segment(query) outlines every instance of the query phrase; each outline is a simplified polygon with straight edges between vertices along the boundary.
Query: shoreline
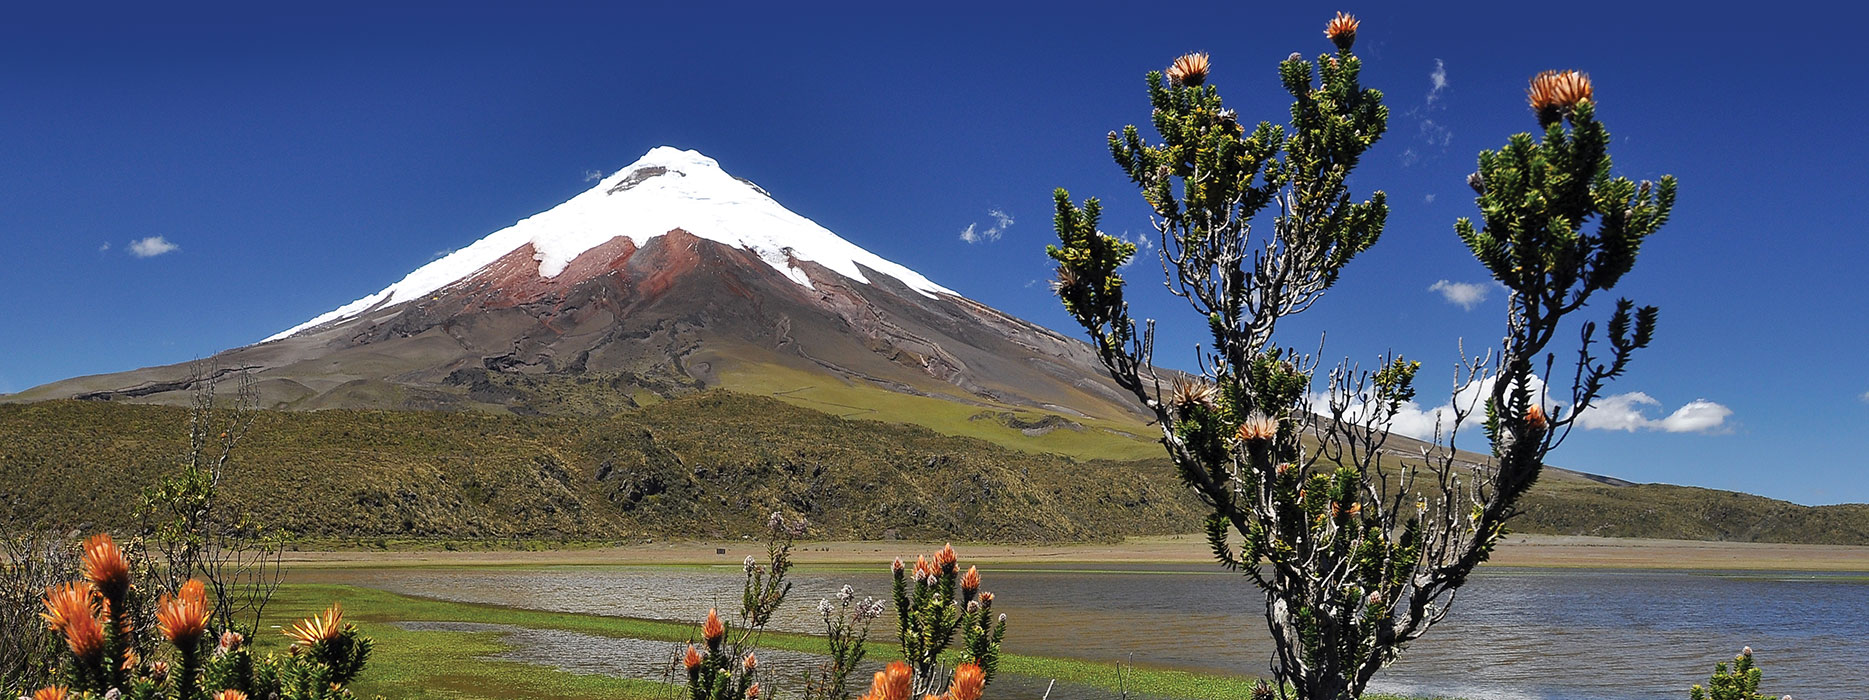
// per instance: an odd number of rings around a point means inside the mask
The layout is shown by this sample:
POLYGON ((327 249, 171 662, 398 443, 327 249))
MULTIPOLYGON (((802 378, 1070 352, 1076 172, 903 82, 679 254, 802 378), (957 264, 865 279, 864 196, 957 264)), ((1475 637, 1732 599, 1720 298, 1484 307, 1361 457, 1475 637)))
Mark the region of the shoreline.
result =
MULTIPOLYGON (((1857 546, 1635 539, 1542 535, 1507 535, 1486 566, 1500 567, 1838 572, 1869 572, 1869 547, 1857 546)), ((364 550, 286 551, 283 558, 288 567, 319 568, 349 568, 451 566, 733 565, 748 555, 764 557, 764 542, 752 540, 728 541, 672 541, 619 546, 530 551, 364 550)), ((1213 562, 1203 535, 1136 536, 1117 543, 1053 545, 957 543, 967 560, 987 564, 1208 564, 1213 562)), ((793 560, 800 565, 869 565, 931 551, 941 543, 906 541, 802 541, 793 548, 793 560)))

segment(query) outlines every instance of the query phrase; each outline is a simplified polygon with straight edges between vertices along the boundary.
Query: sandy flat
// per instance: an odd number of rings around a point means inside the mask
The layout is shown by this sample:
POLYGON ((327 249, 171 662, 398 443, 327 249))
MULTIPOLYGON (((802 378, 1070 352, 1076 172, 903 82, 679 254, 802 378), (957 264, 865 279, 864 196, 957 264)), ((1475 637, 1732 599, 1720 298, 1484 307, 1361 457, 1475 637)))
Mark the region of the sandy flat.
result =
MULTIPOLYGON (((1869 571, 1869 547, 1633 539, 1568 536, 1512 535, 1496 551, 1491 564, 1505 566, 1647 569, 1699 569, 1825 571, 1869 571)), ((716 542, 682 541, 648 543, 616 547, 534 551, 326 551, 286 553, 292 566, 484 566, 735 563, 749 555, 764 556, 764 544, 751 541, 716 542)), ((1137 537, 1113 544, 1065 545, 961 544, 956 546, 968 561, 985 563, 1209 563, 1213 562, 1201 535, 1137 537)), ((799 542, 793 556, 800 564, 870 564, 932 551, 939 544, 898 541, 799 542)))

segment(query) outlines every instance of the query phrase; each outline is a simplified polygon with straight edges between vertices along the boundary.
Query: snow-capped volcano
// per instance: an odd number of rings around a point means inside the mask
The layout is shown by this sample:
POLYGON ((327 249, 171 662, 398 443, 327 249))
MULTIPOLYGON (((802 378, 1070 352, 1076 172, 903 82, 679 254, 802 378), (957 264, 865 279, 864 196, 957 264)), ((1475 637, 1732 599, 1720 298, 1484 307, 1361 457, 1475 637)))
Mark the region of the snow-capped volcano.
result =
POLYGON ((422 267, 395 284, 265 339, 275 341, 314 327, 350 318, 369 310, 419 298, 462 281, 529 243, 541 279, 557 278, 578 256, 620 236, 628 239, 639 249, 649 240, 679 228, 697 237, 751 251, 781 274, 808 288, 812 283, 797 262, 809 260, 857 281, 870 282, 862 267, 882 273, 927 296, 955 293, 904 266, 881 258, 776 203, 760 186, 725 173, 716 161, 697 152, 664 146, 652 149, 640 159, 603 179, 594 187, 553 208, 520 221, 422 267))
MULTIPOLYGON (((843 415, 866 415, 871 403, 908 416, 971 415, 1031 435, 1090 416, 1138 425, 1138 406, 1110 382, 1089 346, 967 299, 784 208, 753 183, 734 177, 700 153, 663 147, 654 150, 564 203, 520 221, 415 270, 396 283, 253 345, 226 351, 213 358, 220 367, 248 370, 263 406, 286 409, 371 408, 507 411, 526 413, 601 412, 708 387, 767 394, 843 415)), ((8 397, 8 401, 59 398, 187 403, 196 380, 187 364, 65 380, 8 397)))

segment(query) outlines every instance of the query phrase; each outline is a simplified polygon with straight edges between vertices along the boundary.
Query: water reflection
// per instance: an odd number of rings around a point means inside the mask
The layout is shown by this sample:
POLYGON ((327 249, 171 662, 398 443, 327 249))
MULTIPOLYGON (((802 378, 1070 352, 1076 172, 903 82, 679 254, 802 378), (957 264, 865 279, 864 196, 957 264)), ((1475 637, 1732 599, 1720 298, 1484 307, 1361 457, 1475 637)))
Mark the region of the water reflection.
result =
MULTIPOLYGON (((1806 698, 1869 697, 1869 680, 1860 663, 1869 656, 1869 587, 1860 575, 1789 574, 1781 575, 1494 568, 1483 570, 1462 592, 1451 616, 1378 677, 1378 691, 1485 698, 1540 698, 1552 700, 1677 698, 1742 646, 1752 646, 1766 672, 1765 691, 1806 698)), ((1271 658, 1259 598, 1240 577, 1201 565, 1128 567, 1023 566, 984 570, 986 585, 1011 619, 1007 651, 1211 672, 1264 674, 1271 658)), ((738 568, 596 567, 326 571, 310 576, 433 598, 547 610, 695 621, 711 606, 736 610, 740 593, 738 568)), ((813 604, 850 582, 861 595, 887 596, 888 570, 881 566, 865 570, 798 569, 793 594, 774 626, 789 631, 822 632, 813 604)), ((893 633, 892 617, 887 614, 876 623, 878 638, 893 633)))

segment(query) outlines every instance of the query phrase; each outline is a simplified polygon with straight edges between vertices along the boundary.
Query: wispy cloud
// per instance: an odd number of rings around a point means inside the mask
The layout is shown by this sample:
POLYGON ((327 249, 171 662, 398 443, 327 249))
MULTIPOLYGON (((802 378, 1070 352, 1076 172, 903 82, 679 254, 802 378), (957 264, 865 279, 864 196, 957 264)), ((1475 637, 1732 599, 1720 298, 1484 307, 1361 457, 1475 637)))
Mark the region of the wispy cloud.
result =
POLYGON ((605 175, 601 170, 586 170, 583 178, 585 182, 595 181, 602 179, 605 175))
POLYGON ((998 209, 990 209, 988 215, 995 221, 990 226, 982 228, 976 223, 971 223, 960 233, 960 239, 969 244, 975 244, 983 242, 992 242, 1000 239, 1004 231, 1012 226, 1015 218, 998 209))
POLYGON ((1859 394, 1859 399, 1865 403, 1869 403, 1869 391, 1866 391, 1860 395, 1859 394))
POLYGON ((1438 292, 1447 302, 1460 306, 1465 310, 1470 311, 1486 300, 1491 289, 1489 285, 1477 283, 1455 282, 1444 279, 1435 283, 1427 289, 1431 292, 1438 292))
POLYGON ((1436 58, 1435 67, 1429 76, 1431 89, 1426 98, 1426 103, 1431 106, 1438 101, 1442 92, 1447 88, 1448 80, 1444 60, 1436 58))
POLYGON ((132 241, 129 246, 130 253, 139 258, 147 258, 161 255, 178 250, 179 246, 169 241, 164 236, 152 236, 132 241))
POLYGON ((1415 120, 1417 146, 1406 147, 1400 156, 1403 166, 1411 166, 1433 155, 1437 155, 1451 145, 1453 134, 1451 128, 1435 119, 1433 114, 1445 108, 1440 104, 1450 84, 1446 67, 1443 59, 1435 59, 1433 68, 1428 75, 1430 88, 1419 105, 1408 109, 1407 115, 1415 120))
POLYGON ((1136 246, 1135 254, 1121 268, 1127 268, 1148 257, 1152 257, 1151 253, 1156 247, 1154 240, 1148 235, 1133 235, 1126 230, 1115 237, 1122 241, 1136 246))
POLYGON ((1433 204, 1436 198, 1436 193, 1429 193, 1424 196, 1424 202, 1427 204, 1433 204))
POLYGON ((99 252, 108 252, 112 247, 111 243, 106 241, 102 243, 98 249, 99 252))

